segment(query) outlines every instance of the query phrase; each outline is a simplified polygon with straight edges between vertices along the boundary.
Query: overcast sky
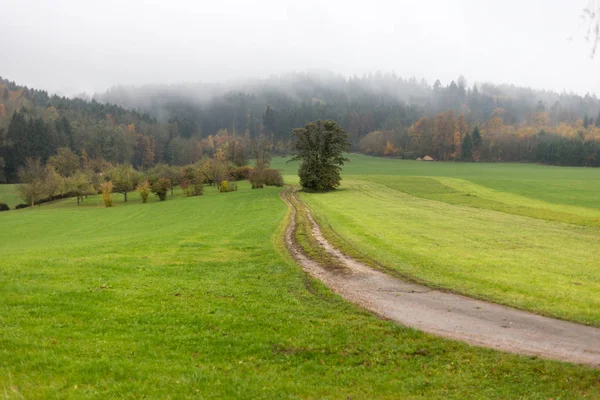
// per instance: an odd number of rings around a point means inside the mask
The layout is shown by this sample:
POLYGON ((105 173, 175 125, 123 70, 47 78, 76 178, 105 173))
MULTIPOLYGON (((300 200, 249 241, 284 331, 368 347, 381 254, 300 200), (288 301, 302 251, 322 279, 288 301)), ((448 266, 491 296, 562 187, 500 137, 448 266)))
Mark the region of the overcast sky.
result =
POLYGON ((25 85, 68 94, 102 91, 115 84, 210 82, 324 68, 347 76, 372 71, 395 72, 400 76, 423 78, 432 83, 438 78, 445 84, 463 74, 469 82, 488 81, 583 93, 590 91, 600 95, 600 56, 590 59, 591 45, 584 40, 585 28, 580 17, 589 0, 432 0, 396 1, 308 0, 260 0, 252 1, 230 0, 197 1, 189 0, 0 0, 0 75, 25 85))

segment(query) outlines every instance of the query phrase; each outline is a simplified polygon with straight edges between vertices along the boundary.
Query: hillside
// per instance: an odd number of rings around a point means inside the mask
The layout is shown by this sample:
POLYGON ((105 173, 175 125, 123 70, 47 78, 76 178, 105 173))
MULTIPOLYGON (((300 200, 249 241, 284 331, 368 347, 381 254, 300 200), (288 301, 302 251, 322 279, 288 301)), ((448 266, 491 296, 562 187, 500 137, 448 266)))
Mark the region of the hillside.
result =
POLYGON ((152 147, 154 142, 158 142, 167 135, 167 129, 148 115, 125 109, 117 105, 68 98, 50 95, 45 91, 24 87, 0 77, 0 183, 15 180, 17 169, 22 166, 27 158, 39 158, 44 162, 61 147, 67 147, 79 154, 86 153, 87 157, 117 162, 132 161, 136 153, 144 147, 152 147))
POLYGON ((96 96, 97 100, 112 102, 126 107, 142 109, 160 121, 175 123, 178 134, 185 138, 205 138, 223 128, 235 135, 247 134, 251 137, 264 132, 281 150, 288 141, 291 130, 315 119, 332 119, 338 121, 350 135, 353 150, 367 154, 415 158, 430 155, 439 160, 486 161, 526 161, 565 165, 582 165, 597 166, 600 162, 597 142, 600 137, 600 102, 595 95, 551 92, 520 87, 487 83, 469 85, 463 76, 444 87, 438 80, 432 85, 414 78, 405 79, 392 74, 370 74, 366 76, 349 78, 324 72, 276 76, 266 79, 217 85, 213 84, 150 85, 138 87, 119 86, 96 96), (475 127, 479 128, 478 137, 472 137, 475 127))

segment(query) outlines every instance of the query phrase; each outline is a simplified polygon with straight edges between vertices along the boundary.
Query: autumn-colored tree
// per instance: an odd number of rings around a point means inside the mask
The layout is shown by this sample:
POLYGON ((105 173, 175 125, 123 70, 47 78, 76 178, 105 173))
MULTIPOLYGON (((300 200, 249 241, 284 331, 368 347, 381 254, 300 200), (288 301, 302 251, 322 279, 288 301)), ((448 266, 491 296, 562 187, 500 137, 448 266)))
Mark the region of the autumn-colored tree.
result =
POLYGON ((114 192, 123 194, 125 203, 127 201, 127 194, 135 188, 140 180, 140 174, 129 164, 117 164, 108 170, 107 174, 113 184, 113 188, 114 192))
POLYGON ((171 190, 171 196, 173 196, 174 186, 180 183, 180 168, 175 166, 171 166, 165 163, 159 163, 154 166, 148 170, 147 174, 151 179, 153 181, 157 180, 160 178, 167 178, 171 183, 170 192, 171 190))
POLYGON ((453 151, 453 144, 455 132, 457 131, 457 123, 453 111, 449 111, 447 112, 436 115, 434 121, 433 150, 439 160, 449 160, 453 151))
POLYGON ((45 179, 46 191, 46 195, 48 199, 52 200, 54 196, 64 193, 64 183, 65 179, 55 168, 50 165, 46 166, 47 171, 45 179))
POLYGON ((57 153, 49 158, 47 164, 55 168, 58 173, 64 177, 68 177, 75 173, 80 167, 80 158, 70 149, 65 147, 57 148, 57 153))
POLYGON ((183 190, 186 197, 202 195, 203 193, 203 175, 201 170, 199 167, 192 165, 181 168, 180 179, 180 185, 183 190))
POLYGON ((416 122, 408 129, 408 133, 412 140, 418 153, 424 155, 425 155, 433 150, 434 134, 433 136, 434 127, 433 118, 423 117, 416 122))
POLYGON ((478 126, 475 126, 471 136, 472 140, 473 157, 474 161, 479 161, 482 148, 482 137, 478 126))
POLYGON ((386 144, 384 151, 384 155, 387 156, 398 156, 400 152, 398 148, 395 146, 389 141, 387 141, 386 144))
POLYGON ((155 155, 155 144, 151 137, 139 134, 134 134, 135 143, 134 147, 133 164, 138 167, 145 169, 150 167, 154 163, 155 155))
POLYGON ((73 175, 65 179, 66 192, 75 194, 77 201, 77 205, 79 205, 85 196, 96 193, 96 189, 95 188, 93 182, 92 172, 88 170, 77 170, 73 175))
POLYGON ((5 105, 1 103, 0 104, 0 119, 5 119, 6 117, 6 112, 5 105))
POLYGON ((157 196, 158 196, 160 201, 165 201, 167 196, 166 196, 171 184, 168 178, 159 178, 158 180, 151 185, 151 191, 157 196))
POLYGON ((144 181, 139 183, 136 188, 136 189, 140 195, 141 198, 143 203, 147 203, 148 197, 151 190, 151 186, 148 180, 144 180, 144 181))
POLYGON ((105 181, 105 182, 101 184, 101 191, 102 199, 104 203, 105 207, 112 207, 112 196, 113 186, 111 181, 105 181))

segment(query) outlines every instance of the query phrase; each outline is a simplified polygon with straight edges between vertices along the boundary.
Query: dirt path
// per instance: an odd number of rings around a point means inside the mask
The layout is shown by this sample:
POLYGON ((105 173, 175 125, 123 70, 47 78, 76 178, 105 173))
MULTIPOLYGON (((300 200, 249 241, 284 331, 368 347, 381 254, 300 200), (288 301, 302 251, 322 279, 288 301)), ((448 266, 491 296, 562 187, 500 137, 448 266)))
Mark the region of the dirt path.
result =
POLYGON ((443 292, 416 284, 408 283, 369 267, 343 254, 332 246, 323 236, 307 208, 307 214, 311 224, 313 236, 329 255, 338 260, 346 269, 328 269, 304 254, 295 242, 296 222, 296 203, 303 207, 296 199, 292 190, 282 191, 282 197, 292 211, 290 223, 286 231, 285 242, 293 258, 312 276, 320 280, 344 298, 381 316, 432 334, 494 349, 589 365, 600 368, 600 329, 554 319, 454 294, 443 292))

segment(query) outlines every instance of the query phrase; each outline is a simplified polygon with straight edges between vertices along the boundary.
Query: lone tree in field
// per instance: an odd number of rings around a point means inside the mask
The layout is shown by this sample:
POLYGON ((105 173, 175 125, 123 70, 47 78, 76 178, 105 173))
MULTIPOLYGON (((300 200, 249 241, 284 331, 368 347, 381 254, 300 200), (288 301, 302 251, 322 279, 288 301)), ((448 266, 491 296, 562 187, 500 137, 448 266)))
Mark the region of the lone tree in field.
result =
POLYGON ((295 156, 291 161, 301 160, 299 171, 300 183, 304 190, 322 192, 331 190, 339 186, 341 179, 340 172, 344 162, 349 160, 343 156, 344 152, 349 150, 350 146, 348 136, 336 122, 331 120, 319 121, 307 123, 303 128, 296 128, 292 133, 295 138, 294 150, 295 156))

